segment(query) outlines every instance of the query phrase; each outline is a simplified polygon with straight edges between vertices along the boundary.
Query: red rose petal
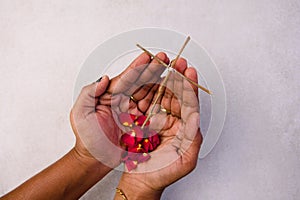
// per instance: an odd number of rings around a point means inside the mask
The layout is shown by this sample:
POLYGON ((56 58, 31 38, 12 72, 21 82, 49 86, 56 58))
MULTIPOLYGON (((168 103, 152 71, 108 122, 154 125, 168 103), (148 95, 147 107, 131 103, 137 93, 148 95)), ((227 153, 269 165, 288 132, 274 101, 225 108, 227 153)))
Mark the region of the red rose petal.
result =
POLYGON ((121 138, 121 142, 127 146, 130 147, 134 147, 136 145, 136 141, 135 137, 126 133, 122 135, 121 138))
POLYGON ((134 134, 136 138, 136 140, 138 143, 142 141, 144 137, 144 133, 142 129, 139 127, 134 127, 132 130, 132 131, 134 134))
POLYGON ((152 149, 151 151, 155 149, 156 149, 156 147, 160 144, 160 140, 158 134, 156 134, 150 137, 149 138, 150 143, 151 143, 153 148, 152 149))
POLYGON ((137 119, 137 116, 133 114, 129 114, 131 119, 133 120, 133 121, 137 119))
POLYGON ((146 151, 142 148, 142 144, 138 144, 137 146, 132 147, 128 147, 128 152, 137 153, 142 153, 146 151))
POLYGON ((138 156, 142 153, 128 152, 128 156, 127 160, 131 160, 136 161, 138 160, 138 156))
POLYGON ((152 148, 152 144, 150 142, 148 138, 145 138, 142 143, 143 149, 144 147, 145 152, 148 152, 154 150, 152 148))
POLYGON ((146 153, 141 153, 143 154, 139 154, 138 157, 137 162, 140 163, 146 162, 146 161, 150 159, 151 155, 150 157, 150 154, 146 153))
POLYGON ((125 161, 126 169, 127 167, 128 171, 130 171, 136 168, 138 163, 137 161, 130 160, 126 160, 128 161, 125 161))
MULTIPOLYGON (((120 113, 119 118, 120 122, 125 126, 132 127, 131 131, 126 133, 121 136, 121 141, 126 147, 127 151, 123 153, 121 159, 125 164, 126 168, 130 171, 136 168, 138 163, 144 162, 150 159, 151 155, 147 153, 152 151, 160 144, 160 140, 159 136, 156 132, 152 130, 148 130, 148 127, 141 128, 140 126, 142 126, 147 117, 143 115, 139 116, 138 117, 132 114, 124 113, 120 113)), ((144 125, 148 126, 150 124, 150 120, 144 125)))
MULTIPOLYGON (((147 117, 143 115, 140 116, 139 115, 135 121, 134 120, 135 125, 140 126, 142 126, 147 117)), ((150 123, 149 119, 145 125, 146 126, 148 126, 150 123)))
POLYGON ((151 143, 155 144, 159 144, 160 142, 158 134, 157 134, 150 136, 149 139, 151 143))

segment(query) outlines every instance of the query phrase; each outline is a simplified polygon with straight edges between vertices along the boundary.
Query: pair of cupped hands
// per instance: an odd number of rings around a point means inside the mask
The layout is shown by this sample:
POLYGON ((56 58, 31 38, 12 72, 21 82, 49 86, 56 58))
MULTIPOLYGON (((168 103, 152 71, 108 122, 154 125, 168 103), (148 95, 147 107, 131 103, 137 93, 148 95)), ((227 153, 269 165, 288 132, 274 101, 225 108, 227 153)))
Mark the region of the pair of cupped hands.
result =
MULTIPOLYGON (((197 163, 199 150, 202 142, 202 138, 199 126, 199 110, 198 89, 183 78, 172 72, 168 78, 163 92, 156 105, 152 105, 158 94, 157 90, 164 77, 160 76, 166 68, 162 66, 154 59, 145 53, 143 53, 136 58, 126 69, 117 76, 111 79, 107 76, 103 76, 101 80, 84 87, 78 97, 71 111, 71 125, 76 137, 75 149, 80 159, 87 160, 107 166, 110 170, 120 165, 121 155, 123 150, 120 143, 120 138, 124 132, 124 127, 118 122, 118 113, 127 112, 136 115, 149 115, 153 106, 155 113, 151 118, 149 128, 155 130, 159 135, 161 142, 157 149, 150 153, 151 157, 147 162, 140 163, 136 169, 129 172, 124 172, 119 183, 119 187, 127 191, 139 191, 160 196, 164 188, 186 175, 194 169, 197 163)), ((187 62, 184 58, 179 58, 173 67, 185 76, 195 82, 197 82, 197 73, 195 69, 187 66, 187 62)), ((171 62, 165 53, 161 52, 155 56, 167 64, 171 62)))

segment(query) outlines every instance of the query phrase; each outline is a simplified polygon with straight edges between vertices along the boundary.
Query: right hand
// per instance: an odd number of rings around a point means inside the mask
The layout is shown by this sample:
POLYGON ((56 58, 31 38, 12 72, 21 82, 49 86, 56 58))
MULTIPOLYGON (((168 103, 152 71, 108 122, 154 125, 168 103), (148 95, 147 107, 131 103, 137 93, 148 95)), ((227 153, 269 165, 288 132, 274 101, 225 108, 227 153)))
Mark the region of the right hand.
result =
MULTIPOLYGON (((175 74, 172 74, 167 83, 167 87, 160 102, 165 109, 171 111, 166 114, 162 111, 151 118, 150 128, 154 129, 158 129, 161 142, 157 149, 150 153, 151 157, 148 161, 138 164, 137 168, 127 173, 123 173, 118 188, 122 189, 129 199, 159 199, 165 187, 166 187, 189 173, 195 168, 198 159, 198 155, 202 141, 199 125, 199 115, 198 88, 192 85, 187 81, 175 74)), ((187 62, 183 59, 179 59, 175 65, 175 69, 190 79, 197 83, 197 73, 195 69, 187 66, 187 62)), ((119 198, 118 194, 115 198, 119 198)), ((150 114, 148 109, 147 114, 150 114)))

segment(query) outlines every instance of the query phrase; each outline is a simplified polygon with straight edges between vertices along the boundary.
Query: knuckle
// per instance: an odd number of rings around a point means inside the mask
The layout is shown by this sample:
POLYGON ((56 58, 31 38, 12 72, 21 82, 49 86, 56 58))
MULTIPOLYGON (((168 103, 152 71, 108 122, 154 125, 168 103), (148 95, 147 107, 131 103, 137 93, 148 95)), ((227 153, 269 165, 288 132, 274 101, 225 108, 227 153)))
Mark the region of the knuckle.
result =
POLYGON ((166 60, 167 58, 167 57, 166 53, 162 52, 159 52, 156 56, 162 60, 166 60))

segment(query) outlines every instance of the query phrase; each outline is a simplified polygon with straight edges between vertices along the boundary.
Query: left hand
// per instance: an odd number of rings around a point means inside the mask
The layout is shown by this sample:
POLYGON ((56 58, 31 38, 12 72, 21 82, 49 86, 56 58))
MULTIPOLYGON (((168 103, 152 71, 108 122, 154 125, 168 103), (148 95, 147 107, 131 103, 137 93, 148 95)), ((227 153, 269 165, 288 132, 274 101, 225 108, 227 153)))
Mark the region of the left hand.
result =
POLYGON ((99 161, 103 164, 112 168, 119 164, 121 152, 117 150, 119 146, 119 137, 121 132, 114 120, 112 116, 112 111, 109 106, 105 106, 99 105, 98 101, 99 97, 105 93, 109 83, 109 78, 105 75, 100 82, 96 82, 86 86, 82 90, 76 102, 71 111, 70 117, 72 128, 76 137, 75 149, 79 156, 93 160, 97 159, 99 161))
MULTIPOLYGON (((150 64, 157 64, 156 60, 152 60, 147 54, 143 53, 134 60, 122 73, 111 80, 105 75, 100 82, 97 82, 84 87, 81 92, 70 114, 72 128, 76 137, 76 142, 75 149, 81 157, 97 160, 109 167, 113 168, 119 165, 122 151, 119 141, 123 131, 119 128, 118 120, 115 120, 116 113, 129 109, 137 114, 142 112, 142 110, 148 110, 145 106, 145 102, 139 105, 132 101, 131 102, 129 97, 138 87, 135 83, 146 81, 151 81, 155 82, 159 80, 159 76, 165 68, 154 65, 148 66, 150 64)), ((149 88, 145 87, 140 89, 138 93, 134 93, 138 99, 149 92, 149 88)), ((165 62, 169 63, 169 61, 165 53, 160 53, 156 55, 165 62)))

